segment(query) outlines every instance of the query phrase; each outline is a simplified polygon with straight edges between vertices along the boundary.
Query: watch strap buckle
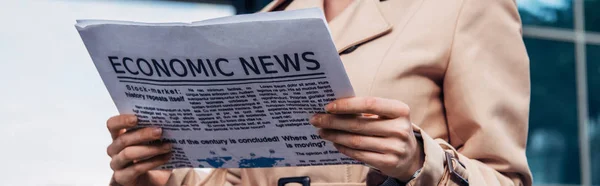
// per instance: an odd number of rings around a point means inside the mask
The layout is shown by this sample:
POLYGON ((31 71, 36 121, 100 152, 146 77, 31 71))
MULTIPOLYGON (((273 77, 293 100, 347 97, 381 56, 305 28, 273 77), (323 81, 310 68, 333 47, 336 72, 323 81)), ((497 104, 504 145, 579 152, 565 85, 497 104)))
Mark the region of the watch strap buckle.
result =
POLYGON ((311 181, 309 176, 303 176, 301 177, 288 177, 280 178, 278 181, 278 186, 284 186, 289 183, 298 183, 302 185, 303 186, 310 186, 311 181))

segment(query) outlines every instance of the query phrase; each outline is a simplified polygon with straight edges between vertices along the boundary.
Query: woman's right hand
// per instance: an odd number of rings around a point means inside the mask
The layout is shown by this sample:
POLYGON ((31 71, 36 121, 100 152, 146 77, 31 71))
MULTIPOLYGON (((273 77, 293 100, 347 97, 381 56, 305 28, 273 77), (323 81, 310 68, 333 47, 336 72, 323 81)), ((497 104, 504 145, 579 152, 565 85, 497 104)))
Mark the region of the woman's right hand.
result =
POLYGON ((122 185, 126 186, 141 185, 165 185, 171 173, 171 170, 151 170, 167 162, 171 156, 171 144, 167 143, 163 144, 156 144, 148 145, 148 142, 160 139, 162 134, 161 128, 143 128, 133 131, 127 132, 126 130, 137 125, 137 117, 133 115, 119 115, 110 118, 107 122, 107 126, 113 140, 107 149, 107 154, 111 157, 110 168, 114 171, 110 186, 122 185))

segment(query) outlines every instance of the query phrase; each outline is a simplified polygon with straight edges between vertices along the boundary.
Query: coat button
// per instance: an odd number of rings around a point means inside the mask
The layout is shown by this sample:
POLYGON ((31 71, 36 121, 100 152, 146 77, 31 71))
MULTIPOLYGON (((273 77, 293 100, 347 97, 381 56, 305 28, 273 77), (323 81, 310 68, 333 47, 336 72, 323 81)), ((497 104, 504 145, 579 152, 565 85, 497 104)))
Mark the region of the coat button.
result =
POLYGON ((356 45, 352 46, 346 49, 339 54, 348 54, 352 52, 358 48, 358 47, 359 46, 356 45))

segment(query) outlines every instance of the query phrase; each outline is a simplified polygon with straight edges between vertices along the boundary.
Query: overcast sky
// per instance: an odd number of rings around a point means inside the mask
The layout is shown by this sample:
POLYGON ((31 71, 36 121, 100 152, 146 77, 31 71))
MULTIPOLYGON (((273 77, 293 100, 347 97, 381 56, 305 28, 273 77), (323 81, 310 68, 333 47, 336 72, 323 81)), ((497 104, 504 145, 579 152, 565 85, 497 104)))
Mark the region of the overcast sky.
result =
POLYGON ((105 126, 105 120, 117 112, 77 32, 73 25, 76 19, 107 19, 152 22, 189 22, 234 14, 234 9, 230 6, 148 1, 104 1, 100 2, 86 1, 47 1, 3 0, 0 5, 0 91, 0 160, 2 167, 0 171, 0 185, 107 185, 111 172, 109 168, 109 159, 104 150, 111 140, 105 126))

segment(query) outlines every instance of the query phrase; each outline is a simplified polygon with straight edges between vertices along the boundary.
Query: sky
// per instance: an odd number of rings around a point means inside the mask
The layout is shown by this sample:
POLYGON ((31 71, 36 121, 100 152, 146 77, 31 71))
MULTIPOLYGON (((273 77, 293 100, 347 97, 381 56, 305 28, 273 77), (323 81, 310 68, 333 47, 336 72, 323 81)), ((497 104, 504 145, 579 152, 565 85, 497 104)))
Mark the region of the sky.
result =
POLYGON ((3 167, 0 171, 0 185, 107 185, 112 173, 109 167, 109 158, 106 154, 106 147, 112 142, 104 121, 110 117, 118 113, 93 64, 74 26, 75 19, 105 19, 150 22, 189 22, 230 15, 234 13, 233 7, 225 5, 215 5, 169 2, 147 1, 61 1, 5 0, 0 2, 0 93, 0 160, 3 167))

